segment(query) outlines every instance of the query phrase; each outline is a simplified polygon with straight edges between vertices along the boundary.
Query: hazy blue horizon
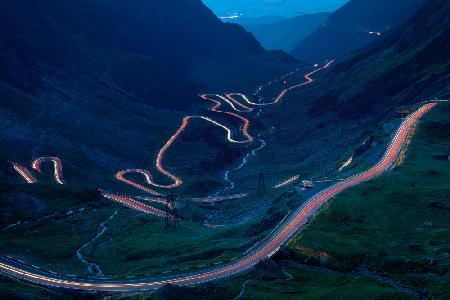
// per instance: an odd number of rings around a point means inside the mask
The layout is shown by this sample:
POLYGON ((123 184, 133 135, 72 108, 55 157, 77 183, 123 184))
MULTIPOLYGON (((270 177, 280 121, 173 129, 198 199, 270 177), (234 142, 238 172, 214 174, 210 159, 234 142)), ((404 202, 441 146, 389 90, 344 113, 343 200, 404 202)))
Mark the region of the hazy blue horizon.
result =
POLYGON ((308 13, 327 12, 333 11, 345 4, 349 0, 202 0, 209 7, 220 17, 235 15, 242 15, 246 17, 258 17, 270 15, 277 16, 289 17, 308 13))

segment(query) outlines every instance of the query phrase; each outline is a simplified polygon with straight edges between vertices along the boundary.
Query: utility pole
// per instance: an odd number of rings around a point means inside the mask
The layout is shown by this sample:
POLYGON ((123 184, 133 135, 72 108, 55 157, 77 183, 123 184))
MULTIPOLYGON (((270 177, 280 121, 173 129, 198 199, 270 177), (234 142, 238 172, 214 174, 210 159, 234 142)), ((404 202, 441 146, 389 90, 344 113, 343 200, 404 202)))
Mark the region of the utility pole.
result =
POLYGON ((258 184, 258 188, 257 190, 258 194, 264 194, 266 191, 265 179, 264 174, 262 171, 259 175, 258 184))
POLYGON ((171 194, 170 194, 166 196, 165 215, 165 229, 166 229, 171 226, 171 221, 173 221, 173 224, 175 228, 179 226, 179 218, 177 212, 176 204, 175 199, 176 199, 175 195, 171 194))

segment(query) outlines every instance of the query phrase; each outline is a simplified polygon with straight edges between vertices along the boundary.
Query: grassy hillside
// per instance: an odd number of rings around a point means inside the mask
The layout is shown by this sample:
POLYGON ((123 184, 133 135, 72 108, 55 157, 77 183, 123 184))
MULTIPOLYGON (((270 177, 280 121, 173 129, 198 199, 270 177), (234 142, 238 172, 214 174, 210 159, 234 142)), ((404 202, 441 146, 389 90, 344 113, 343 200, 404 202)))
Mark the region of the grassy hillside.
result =
POLYGON ((391 279, 423 296, 444 299, 450 296, 447 288, 450 283, 448 276, 450 269, 449 249, 450 241, 450 230, 448 222, 450 215, 450 163, 447 158, 449 154, 450 105, 442 104, 426 116, 416 130, 411 144, 404 158, 394 170, 372 181, 351 189, 336 197, 310 225, 296 238, 289 245, 290 250, 300 259, 340 272, 365 271, 391 279))
POLYGON ((450 104, 441 104, 426 115, 416 128, 406 154, 393 170, 371 181, 350 189, 334 198, 306 228, 289 243, 285 252, 281 252, 277 257, 242 278, 185 290, 169 289, 169 299, 183 299, 182 294, 193 293, 200 299, 227 299, 238 295, 246 283, 241 299, 320 299, 417 299, 448 299, 450 281, 448 276, 450 269, 449 249, 450 243, 450 228, 448 222, 450 215, 450 163, 447 158, 449 154, 450 104))
MULTIPOLYGON (((375 149, 379 141, 374 140, 374 128, 388 118, 397 115, 394 108, 435 98, 450 98, 450 82, 448 54, 450 50, 449 36, 450 30, 450 6, 446 0, 432 0, 413 18, 396 31, 386 36, 380 41, 354 56, 347 59, 337 61, 328 71, 314 76, 318 81, 311 85, 290 92, 281 103, 262 114, 261 119, 268 129, 273 126, 271 133, 267 135, 268 145, 249 164, 247 168, 238 174, 234 174, 234 178, 250 187, 252 174, 263 172, 273 181, 279 181, 292 175, 299 174, 304 178, 322 179, 331 176, 340 176, 339 168, 350 155, 367 140, 373 141, 362 152, 375 149)), ((292 76, 286 79, 286 86, 299 80, 292 76)))
POLYGON ((368 111, 372 114, 382 111, 386 114, 393 105, 412 103, 433 98, 447 98, 450 94, 450 76, 448 72, 449 63, 447 54, 450 50, 450 42, 448 38, 450 31, 450 4, 444 0, 434 0, 428 2, 426 6, 397 30, 367 49, 337 64, 329 81, 325 83, 328 87, 315 96, 314 106, 310 109, 309 116, 313 117, 323 114, 330 110, 339 111, 341 117, 356 118, 363 113, 368 111))
MULTIPOLYGON (((272 299, 276 297, 284 299, 384 299, 388 298, 403 299, 427 298, 448 299, 448 292, 450 263, 448 249, 450 244, 448 220, 450 216, 449 153, 450 104, 441 104, 423 118, 415 129, 408 147, 394 169, 373 180, 353 188, 335 197, 307 227, 289 243, 286 249, 248 274, 235 279, 191 288, 167 287, 155 293, 112 295, 114 300, 134 296, 140 299, 200 299, 230 299, 242 293, 242 299, 272 299)), ((18 295, 44 295, 50 298, 59 296, 62 291, 37 290, 29 286, 13 282, 8 279, 4 283, 3 296, 11 295, 11 289, 18 295)), ((161 258, 162 252, 136 252, 135 246, 129 249, 124 245, 130 243, 123 240, 124 244, 117 248, 107 251, 109 257, 120 249, 120 255, 136 256, 142 259, 150 254, 161 258)), ((224 239, 228 229, 212 236, 197 230, 197 238, 208 242, 202 248, 209 248, 214 237, 224 239)), ((121 243, 123 238, 117 240, 116 225, 123 233, 126 216, 122 214, 115 225, 111 224, 115 242, 121 243)), ((130 228, 149 228, 149 222, 138 216, 125 232, 132 233, 130 228), (135 222, 146 222, 139 225, 135 222)), ((114 268, 123 274, 123 267, 130 268, 133 263, 133 259, 118 264, 114 268)), ((178 240, 177 244, 188 249, 196 249, 178 240)), ((182 267, 184 261, 179 256, 175 264, 182 267)), ((145 270, 144 264, 140 263, 134 269, 145 270)), ((90 295, 96 298, 104 298, 106 294, 90 295)), ((156 237, 147 231, 143 235, 156 237)), ((110 243, 107 236, 102 243, 110 243)), ((158 264, 149 269, 157 270, 158 264)))
MULTIPOLYGON (((114 88, 102 89, 99 81, 80 86, 78 80, 66 81, 56 75, 60 89, 37 95, 31 95, 9 84, 2 84, 4 122, 0 126, 4 146, 0 151, 1 236, 0 251, 52 270, 93 277, 77 255, 77 250, 112 278, 159 276, 197 270, 235 257, 243 252, 255 241, 266 235, 290 210, 298 206, 313 192, 330 183, 319 183, 314 191, 287 188, 269 191, 263 196, 256 194, 258 174, 264 172, 268 188, 290 176, 300 174, 302 179, 336 179, 363 169, 377 160, 400 116, 411 108, 401 106, 449 94, 448 59, 449 6, 445 0, 435 0, 397 32, 367 50, 314 77, 318 81, 309 86, 290 92, 282 102, 263 111, 250 129, 257 139, 264 139, 268 144, 241 170, 231 175, 238 186, 233 192, 250 191, 249 198, 214 204, 194 204, 183 198, 180 208, 180 215, 187 219, 176 231, 164 231, 162 219, 136 212, 100 198, 93 187, 124 187, 113 179, 114 170, 129 167, 148 167, 161 143, 179 127, 181 114, 152 109, 147 105, 133 101, 132 96, 114 88), (5 161, 14 159, 24 164, 40 153, 61 155, 68 186, 56 187, 48 178, 49 168, 36 186, 25 185, 5 161), (200 225, 206 218, 228 226, 214 229, 200 225), (341 172, 340 166, 353 154, 355 161, 341 172), (95 237, 106 226, 107 230, 95 237)), ((256 271, 236 279, 191 289, 189 298, 234 297, 243 290, 243 297, 277 297, 350 298, 354 296, 362 298, 409 298, 417 295, 447 297, 442 287, 448 284, 448 229, 444 221, 448 220, 448 150, 449 108, 443 105, 428 115, 418 128, 409 152, 400 166, 384 176, 341 195, 325 209, 321 215, 274 260, 260 266, 256 271)), ((258 146, 258 141, 247 147, 227 146, 221 130, 194 124, 173 147, 167 161, 172 171, 187 178, 187 188, 202 177, 202 185, 195 191, 203 194, 219 188, 224 167, 215 161, 226 161, 227 167, 237 165, 240 155, 258 146), (210 167, 211 173, 201 172, 210 167)), ((262 95, 267 102, 281 89, 304 80, 303 75, 313 67, 306 67, 272 84, 262 95)), ((6 280, 1 291, 10 296, 9 288, 25 298, 31 287, 6 280)), ((167 288, 158 292, 158 297, 181 298, 188 295, 185 289, 167 288)), ((128 194, 136 190, 123 188, 128 194)))

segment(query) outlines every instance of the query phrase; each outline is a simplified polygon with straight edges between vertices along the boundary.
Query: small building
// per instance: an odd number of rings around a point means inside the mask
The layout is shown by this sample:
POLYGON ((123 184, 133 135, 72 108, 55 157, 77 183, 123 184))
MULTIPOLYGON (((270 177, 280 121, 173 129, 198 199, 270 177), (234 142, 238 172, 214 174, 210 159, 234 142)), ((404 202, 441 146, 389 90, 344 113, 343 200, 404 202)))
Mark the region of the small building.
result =
POLYGON ((301 186, 304 188, 313 188, 314 186, 314 185, 313 181, 304 180, 301 182, 301 186))

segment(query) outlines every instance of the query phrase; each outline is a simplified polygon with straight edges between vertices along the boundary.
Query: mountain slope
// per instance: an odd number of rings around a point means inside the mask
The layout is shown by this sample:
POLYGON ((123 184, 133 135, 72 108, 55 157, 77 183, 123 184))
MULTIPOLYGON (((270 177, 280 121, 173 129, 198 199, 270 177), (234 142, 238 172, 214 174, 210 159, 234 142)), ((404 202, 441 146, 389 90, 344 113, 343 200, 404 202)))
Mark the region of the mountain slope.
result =
MULTIPOLYGON (((204 111, 209 104, 196 96, 202 92, 241 91, 244 85, 249 91, 279 74, 291 70, 297 62, 285 54, 266 52, 252 35, 236 24, 223 24, 200 0, 168 1, 151 0, 147 1, 94 0, 90 1, 40 0, 0 1, 0 140, 2 145, 0 160, 9 160, 24 163, 40 155, 62 156, 69 176, 94 187, 115 182, 113 175, 117 170, 133 166, 150 167, 157 149, 176 131, 185 113, 177 110, 184 110, 194 114, 196 109, 204 111)), ((5 163, 4 170, 11 170, 10 166, 5 163)), ((8 178, 17 179, 13 173, 8 178)), ((210 138, 217 142, 217 135, 210 138)))
POLYGON ((333 75, 327 79, 328 88, 319 93, 310 112, 311 116, 325 113, 333 109, 344 116, 355 116, 368 111, 387 112, 394 106, 407 104, 435 98, 447 98, 450 93, 450 78, 448 54, 450 50, 450 4, 444 0, 432 0, 422 10, 394 32, 367 49, 336 65, 333 71, 333 75))
MULTIPOLYGON (((396 108, 436 98, 448 99, 450 95, 450 66, 448 58, 450 51, 450 17, 450 5, 444 0, 433 0, 422 10, 396 31, 390 33, 364 51, 346 60, 336 62, 327 72, 316 75, 316 82, 302 89, 292 90, 280 105, 265 113, 264 122, 275 126, 276 130, 264 149, 239 175, 242 182, 253 173, 265 172, 267 178, 276 178, 280 181, 288 174, 301 174, 307 178, 330 177, 329 171, 336 172, 349 157, 351 152, 364 152, 368 150, 362 146, 366 140, 371 140, 374 128, 387 118, 395 115, 396 108), (267 160, 276 161, 276 168, 266 168, 267 160), (361 146, 361 151, 354 150, 361 146)), ((300 80, 288 76, 288 84, 300 80)))
POLYGON ((326 23, 298 44, 291 53, 299 59, 311 62, 320 61, 324 59, 336 58, 361 48, 378 39, 383 34, 401 24, 416 12, 425 0, 411 0, 394 2, 387 0, 376 1, 364 0, 352 0, 332 14, 326 23))
MULTIPOLYGON (((332 201, 288 246, 289 254, 281 250, 275 260, 240 278, 206 286, 180 289, 173 292, 173 297, 196 293, 199 299, 210 297, 216 291, 222 298, 233 297, 243 290, 247 298, 286 298, 291 299, 328 298, 425 298, 448 299, 448 255, 441 256, 448 246, 449 187, 448 182, 449 166, 446 160, 449 144, 449 104, 439 103, 417 126, 412 142, 399 166, 373 181, 350 190, 332 201)), ((291 93, 276 112, 266 117, 274 123, 280 122, 267 146, 248 167, 257 175, 259 165, 268 179, 278 175, 276 169, 285 168, 283 174, 299 174, 304 178, 310 174, 304 166, 314 165, 313 179, 336 179, 354 173, 379 159, 384 139, 389 139, 404 113, 416 103, 436 98, 448 99, 450 95, 450 78, 448 54, 450 50, 450 3, 446 0, 430 0, 425 7, 399 28, 357 55, 339 63, 309 88, 291 93), (338 169, 353 153, 353 161, 342 172, 338 169), (276 168, 267 167, 270 161, 276 161, 276 168), (333 158, 333 164, 326 161, 333 158)), ((308 193, 295 187, 287 189, 282 199, 308 199, 308 193)))
POLYGON ((126 2, 117 0, 71 1, 46 0, 42 1, 21 0, 16 2, 4 1, 0 4, 0 38, 3 42, 0 58, 0 79, 12 83, 20 88, 36 92, 43 88, 43 77, 52 75, 45 72, 43 65, 63 74, 78 72, 98 81, 106 81, 120 89, 125 90, 143 102, 170 107, 185 108, 197 100, 196 94, 200 91, 231 85, 230 89, 241 84, 252 84, 263 79, 260 74, 284 71, 292 61, 289 57, 266 53, 253 36, 234 24, 224 24, 199 0, 174 1, 138 1, 126 2), (209 72, 211 64, 221 71, 212 82, 209 72), (287 65, 272 63, 287 60, 287 65))
POLYGON ((208 285, 181 288, 171 287, 157 291, 159 295, 172 299, 230 299, 244 290, 244 297, 250 299, 448 299, 450 295, 448 271, 450 267, 450 259, 448 255, 450 206, 450 183, 448 179, 449 167, 445 158, 438 158, 434 153, 446 152, 450 144, 450 139, 445 139, 445 131, 450 132, 450 104, 440 103, 420 121, 406 153, 406 158, 400 166, 373 180, 348 190, 330 201, 307 226, 267 263, 263 263, 247 274, 224 282, 214 282, 208 285))
POLYGON ((333 11, 347 2, 349 0, 327 0, 323 1, 299 0, 230 0, 203 0, 205 4, 212 8, 214 12, 221 16, 243 15, 245 18, 248 17, 252 18, 261 16, 272 15, 287 17, 294 17, 301 14, 310 13, 315 13, 329 11, 333 11))
POLYGON ((281 49, 288 52, 292 50, 296 44, 317 28, 321 24, 326 21, 330 14, 328 13, 319 13, 317 14, 312 14, 302 15, 275 22, 260 24, 241 24, 245 29, 254 34, 263 47, 270 50, 281 49))

